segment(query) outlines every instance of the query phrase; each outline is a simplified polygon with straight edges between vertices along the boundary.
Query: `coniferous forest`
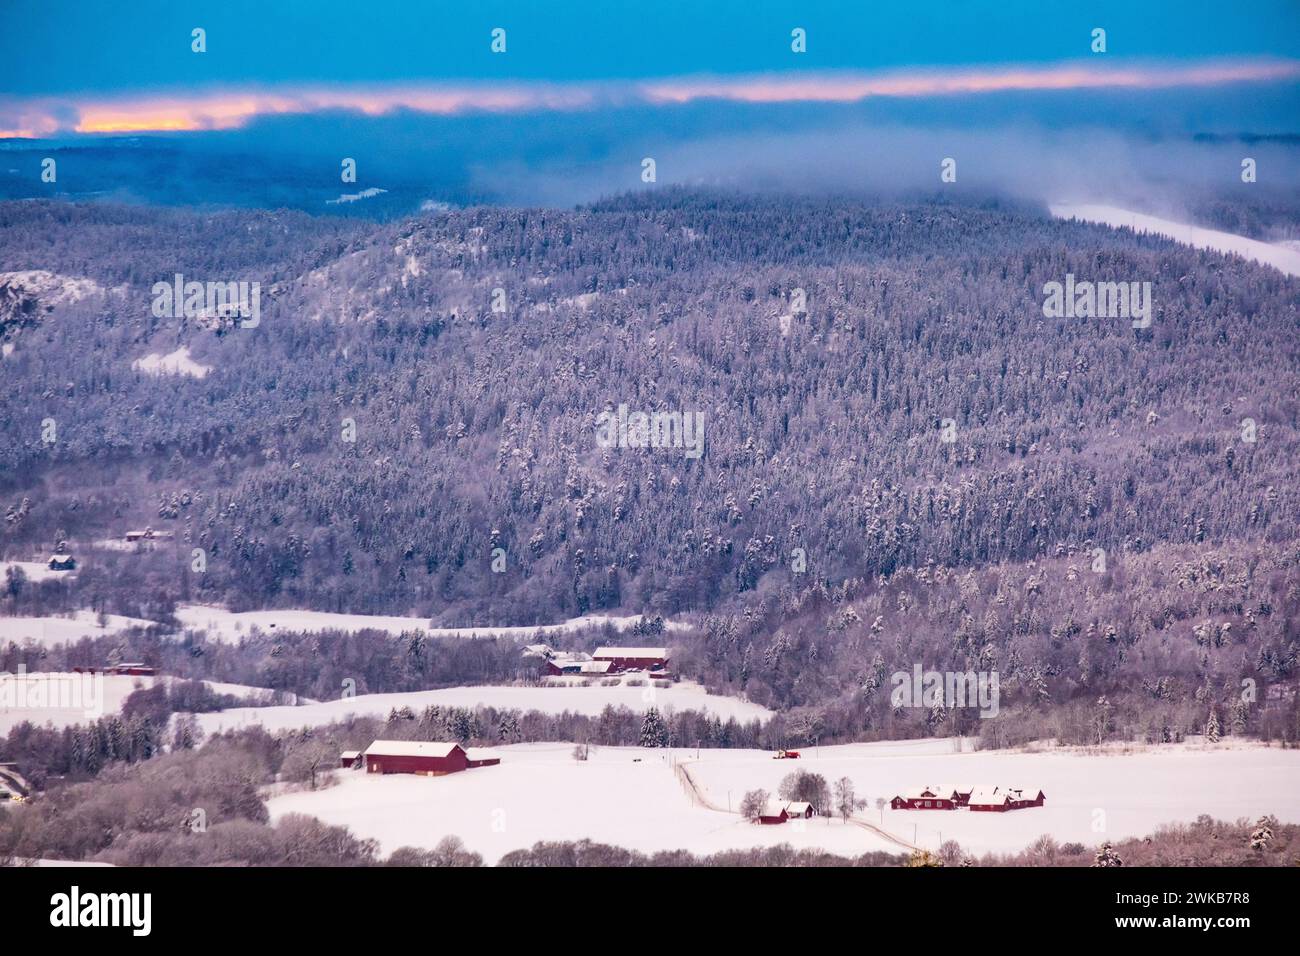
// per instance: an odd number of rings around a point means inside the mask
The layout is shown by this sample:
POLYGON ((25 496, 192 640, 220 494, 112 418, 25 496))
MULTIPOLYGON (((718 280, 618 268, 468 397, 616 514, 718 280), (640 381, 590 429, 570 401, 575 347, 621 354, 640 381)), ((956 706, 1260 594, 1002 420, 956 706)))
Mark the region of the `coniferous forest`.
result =
MULTIPOLYGON (((1000 671, 1005 700, 1033 717, 998 729, 993 746, 1048 732, 1081 742, 1116 732, 1161 742, 1201 731, 1211 710, 1227 729, 1296 739, 1295 702, 1266 705, 1266 687, 1295 675, 1298 654, 1297 301, 1291 281, 1273 271, 1154 238, 1053 219, 1036 206, 1003 200, 903 204, 668 189, 565 211, 482 208, 440 212, 379 224, 285 212, 212 212, 27 202, 0 207, 0 267, 91 280, 74 294, 50 279, 9 281, 0 324, 6 346, 0 402, 4 558, 43 557, 63 541, 82 558, 71 581, 5 581, 5 613, 35 615, 83 608, 156 620, 160 628, 64 650, 8 644, 0 665, 88 665, 114 646, 182 673, 322 696, 351 674, 370 692, 520 678, 517 642, 488 639, 427 654, 387 635, 333 638, 282 634, 238 648, 183 648, 167 640, 178 603, 417 615, 444 626, 546 624, 593 612, 649 613, 691 624, 673 635, 682 674, 782 711, 798 723, 791 739, 907 736, 980 730, 972 714, 895 712, 885 676, 918 660, 939 669, 1000 671), (1066 273, 1100 282, 1150 277, 1155 315, 1146 329, 1119 318, 1045 318, 1041 288, 1066 273), (260 323, 154 316, 151 289, 174 275, 261 282, 260 323), (619 406, 704 413, 705 453, 696 460, 673 448, 599 448, 596 416, 619 406), (132 362, 184 348, 205 375, 153 374, 132 362), (97 547, 143 526, 174 535, 147 551, 97 547), (1259 684, 1259 707, 1240 703, 1243 680, 1259 684)), ((570 642, 584 650, 603 639, 593 631, 570 642)))

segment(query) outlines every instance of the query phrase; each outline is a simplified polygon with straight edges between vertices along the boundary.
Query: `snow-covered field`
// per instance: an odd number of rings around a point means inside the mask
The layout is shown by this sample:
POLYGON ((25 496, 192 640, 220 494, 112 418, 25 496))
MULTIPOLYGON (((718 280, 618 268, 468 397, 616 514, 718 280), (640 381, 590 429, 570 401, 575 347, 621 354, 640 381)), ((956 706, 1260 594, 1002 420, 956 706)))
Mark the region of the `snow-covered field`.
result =
MULTIPOLYGON (((173 677, 148 677, 121 675, 97 675, 33 672, 28 674, 0 676, 0 735, 6 734, 14 726, 28 720, 40 726, 50 723, 57 728, 91 722, 120 710, 126 698, 137 689, 153 687, 156 683, 175 681, 173 677)), ((233 684, 205 681, 215 692, 247 699, 269 699, 271 692, 265 689, 233 684)))
POLYGON ((640 713, 653 705, 661 710, 701 710, 725 720, 734 716, 738 721, 765 720, 772 715, 766 708, 737 698, 707 694, 701 685, 683 681, 669 688, 581 685, 517 687, 513 686, 471 686, 401 693, 370 694, 294 707, 287 706, 243 708, 198 715, 199 726, 207 733, 259 724, 271 731, 321 725, 343 719, 349 715, 384 717, 395 707, 408 707, 417 713, 433 705, 468 708, 488 706, 556 714, 567 712, 596 716, 608 705, 625 706, 640 713))
POLYGON ((1159 235, 1195 248, 1240 255, 1244 258, 1274 267, 1291 276, 1300 276, 1300 250, 1283 243, 1272 244, 1226 232, 1204 228, 1107 205, 1060 202, 1049 205, 1052 215, 1062 218, 1102 224, 1118 228, 1129 227, 1135 231, 1159 235))
POLYGON ((570 744, 532 744, 495 748, 502 764, 438 778, 339 771, 337 787, 277 795, 268 801, 273 818, 291 812, 307 813, 379 841, 385 853, 404 845, 432 848, 443 836, 456 835, 492 863, 507 850, 531 846, 535 841, 586 838, 647 851, 679 847, 699 854, 786 842, 849 854, 878 849, 899 852, 901 847, 861 824, 872 823, 905 842, 934 849, 942 839, 957 839, 969 853, 1021 850, 1043 833, 1093 846, 1104 840, 1146 834, 1163 823, 1194 820, 1201 813, 1228 819, 1273 814, 1285 821, 1300 821, 1300 752, 1249 746, 1181 746, 1130 753, 957 753, 950 739, 808 748, 800 761, 775 761, 768 752, 715 750, 654 751, 637 748, 594 748, 587 763, 573 761, 570 744), (831 783, 847 775, 870 805, 852 825, 817 817, 801 825, 757 827, 732 814, 746 791, 760 787, 774 793, 782 777, 797 768, 819 773, 831 783), (876 811, 875 802, 910 786, 966 782, 1041 786, 1047 806, 994 815, 964 811, 876 811), (692 797, 673 762, 688 772, 704 802, 692 797))
MULTIPOLYGON (((987 751, 954 753, 951 739, 839 746, 805 750, 797 766, 823 775, 830 783, 847 776, 871 805, 861 816, 918 845, 936 849, 940 839, 956 839, 969 852, 1020 850, 1040 834, 1049 833, 1059 840, 1094 845, 1104 839, 1144 835, 1163 823, 1194 820, 1201 813, 1224 819, 1272 814, 1285 821, 1300 822, 1300 752, 1249 746, 1191 744, 1132 753, 1063 751, 1036 753, 987 751), (929 784, 965 784, 1040 786, 1046 795, 1045 807, 990 814, 965 811, 877 811, 874 800, 929 784)), ((689 770, 704 794, 714 799, 728 791, 759 787, 774 791, 792 763, 749 751, 711 751, 689 770)))
POLYGON ((112 634, 132 626, 150 627, 156 623, 148 620, 107 614, 104 626, 100 626, 96 614, 88 610, 81 610, 69 616, 25 617, 0 617, 0 642, 12 640, 21 644, 29 638, 44 646, 67 642, 75 642, 81 638, 112 634))
MULTIPOLYGON (((418 630, 435 637, 509 636, 528 637, 574 631, 608 623, 620 630, 631 628, 641 619, 639 615, 623 616, 590 615, 551 625, 507 627, 430 628, 429 619, 417 617, 350 614, 304 610, 267 610, 232 612, 224 608, 204 605, 182 605, 175 614, 186 629, 206 630, 211 638, 235 642, 255 626, 263 630, 318 631, 330 629, 353 631, 376 629, 395 634, 418 630)), ((678 629, 685 625, 670 623, 668 629, 678 629)))
MULTIPOLYGON (((333 824, 346 824, 359 836, 378 839, 385 854, 405 845, 430 848, 447 835, 456 835, 491 863, 510 850, 528 847, 540 840, 575 840, 585 838, 648 852, 679 847, 702 853, 788 842, 797 847, 830 847, 848 855, 896 847, 866 828, 818 819, 796 826, 761 827, 741 821, 740 816, 694 804, 665 752, 633 748, 593 748, 587 762, 572 760, 572 744, 525 744, 492 749, 503 763, 438 778, 404 775, 370 776, 361 771, 339 771, 340 784, 329 789, 282 794, 267 801, 273 820, 287 813, 307 813, 333 824)), ((673 753, 684 760, 685 750, 673 753)))

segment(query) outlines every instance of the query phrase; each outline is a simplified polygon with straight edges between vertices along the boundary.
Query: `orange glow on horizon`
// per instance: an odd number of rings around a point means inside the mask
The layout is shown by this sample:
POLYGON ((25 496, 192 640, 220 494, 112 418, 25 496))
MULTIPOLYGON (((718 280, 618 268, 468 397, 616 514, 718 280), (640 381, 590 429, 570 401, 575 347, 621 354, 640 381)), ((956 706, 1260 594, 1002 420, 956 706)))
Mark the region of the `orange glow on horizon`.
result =
POLYGON ((0 135, 31 138, 68 129, 64 116, 77 116, 71 129, 78 133, 174 132, 237 129, 262 116, 303 115, 328 110, 355 111, 367 116, 382 116, 401 110, 445 116, 474 112, 512 112, 577 110, 604 104, 680 104, 703 98, 749 103, 852 103, 875 96, 902 98, 1011 92, 1133 88, 1148 90, 1295 79, 1300 76, 1300 61, 1255 61, 1105 68, 1079 62, 1043 67, 1010 66, 870 74, 856 73, 795 74, 728 77, 687 77, 626 83, 532 84, 465 86, 407 86, 218 91, 65 101, 47 98, 25 101, 0 98, 0 135))

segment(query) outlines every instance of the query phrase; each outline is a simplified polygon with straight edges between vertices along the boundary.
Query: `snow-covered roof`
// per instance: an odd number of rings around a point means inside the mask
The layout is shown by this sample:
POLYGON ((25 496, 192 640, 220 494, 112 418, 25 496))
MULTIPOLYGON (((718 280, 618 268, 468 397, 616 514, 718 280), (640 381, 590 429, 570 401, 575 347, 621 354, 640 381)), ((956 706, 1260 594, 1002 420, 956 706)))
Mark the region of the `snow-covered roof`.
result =
POLYGON ((663 647, 600 647, 592 654, 595 659, 608 658, 635 658, 639 659, 656 658, 668 658, 668 650, 663 647))
POLYGON ((971 805, 998 805, 1006 803, 1009 798, 1008 794, 1002 791, 996 786, 981 785, 974 788, 969 801, 971 805))
POLYGON ((769 800, 765 805, 760 815, 766 817, 778 817, 784 812, 789 815, 786 802, 775 802, 769 800))
POLYGON ((1019 795, 1019 799, 1035 799, 1044 792, 1038 787, 1017 786, 1007 788, 1007 792, 1014 795, 1019 795))
POLYGON ((591 660, 590 655, 580 652, 555 652, 550 660, 557 665, 579 663, 591 660))
POLYGON ((364 752, 369 756, 408 756, 431 757, 446 757, 455 749, 460 748, 460 744, 453 742, 440 742, 385 740, 375 740, 364 752))
POLYGON ((580 670, 581 673, 607 673, 612 665, 612 661, 587 661, 581 663, 580 670))
POLYGON ((341 759, 354 759, 361 755, 359 750, 345 750, 340 755, 341 759))
POLYGON ((796 815, 801 816, 805 815, 812 807, 811 803, 800 801, 793 801, 786 804, 786 810, 789 815, 796 815))
POLYGON ((952 784, 944 783, 936 786, 936 792, 941 792, 946 795, 954 793, 963 794, 970 794, 974 789, 974 785, 968 784, 952 784))
POLYGON ((524 647, 522 652, 523 656, 540 657, 550 656, 553 652, 549 645, 542 643, 540 644, 531 644, 524 647))

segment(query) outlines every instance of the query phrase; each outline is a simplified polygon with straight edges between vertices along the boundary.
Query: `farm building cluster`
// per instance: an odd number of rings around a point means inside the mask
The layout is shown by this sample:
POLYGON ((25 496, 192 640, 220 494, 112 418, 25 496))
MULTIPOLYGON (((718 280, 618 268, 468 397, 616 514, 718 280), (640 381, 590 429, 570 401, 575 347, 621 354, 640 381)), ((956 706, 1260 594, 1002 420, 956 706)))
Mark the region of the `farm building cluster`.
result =
POLYGON ((802 819, 809 819, 816 814, 811 803, 804 801, 785 801, 773 802, 769 801, 757 817, 758 824, 767 825, 776 825, 783 824, 791 820, 802 819))
POLYGON ((893 797, 889 803, 893 810, 954 810, 963 808, 978 812, 1000 812, 1044 805, 1045 793, 1036 787, 1004 787, 984 785, 940 785, 922 787, 893 797))
POLYGON ((411 774, 427 776, 439 776, 471 769, 500 764, 500 758, 469 750, 454 742, 405 741, 397 740, 375 740, 363 751, 349 750, 340 754, 340 767, 346 769, 365 769, 366 773, 387 774, 411 774))
POLYGON ((75 666, 70 669, 75 673, 83 673, 91 675, 100 674, 108 676, 156 676, 156 668, 141 662, 129 662, 107 665, 102 667, 90 666, 75 666))
POLYGON ((544 644, 535 644, 524 647, 523 656, 539 659, 545 676, 576 676, 599 677, 639 672, 645 672, 654 678, 669 678, 669 650, 662 647, 600 647, 591 654, 557 651, 544 644))

